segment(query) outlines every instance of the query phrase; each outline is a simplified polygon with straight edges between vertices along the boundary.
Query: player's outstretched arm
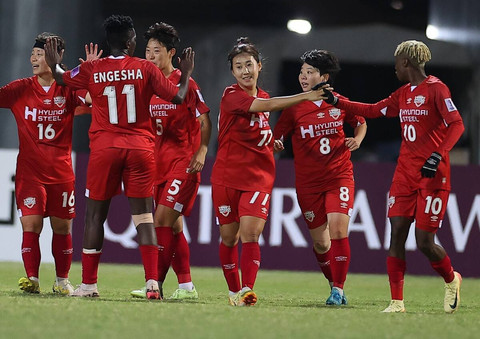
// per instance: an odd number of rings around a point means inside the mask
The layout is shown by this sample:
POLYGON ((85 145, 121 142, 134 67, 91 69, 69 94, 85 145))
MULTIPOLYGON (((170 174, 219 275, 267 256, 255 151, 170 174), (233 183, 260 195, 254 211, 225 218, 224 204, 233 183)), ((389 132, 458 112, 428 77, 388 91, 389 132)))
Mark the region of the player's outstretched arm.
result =
POLYGON ((63 73, 65 72, 60 65, 62 61, 63 57, 64 49, 60 53, 58 50, 58 43, 56 38, 47 38, 45 46, 45 58, 46 62, 52 71, 52 73, 56 82, 61 85, 66 85, 63 81, 63 73))
POLYGON ((320 100, 324 98, 324 89, 314 90, 300 93, 295 95, 287 96, 275 97, 266 99, 262 98, 256 98, 252 103, 249 109, 249 112, 266 112, 279 111, 304 101, 315 101, 320 100))
POLYGON ((194 59, 195 53, 191 47, 189 47, 183 50, 181 58, 179 58, 179 68, 181 72, 180 85, 179 90, 177 94, 172 101, 172 103, 178 104, 182 103, 185 98, 188 91, 189 79, 193 71, 194 67, 194 59))
POLYGON ((95 60, 100 59, 103 53, 103 50, 98 51, 98 44, 94 44, 91 42, 90 44, 86 44, 85 47, 85 51, 86 57, 85 61, 83 58, 79 58, 80 63, 82 63, 86 61, 91 61, 95 60))

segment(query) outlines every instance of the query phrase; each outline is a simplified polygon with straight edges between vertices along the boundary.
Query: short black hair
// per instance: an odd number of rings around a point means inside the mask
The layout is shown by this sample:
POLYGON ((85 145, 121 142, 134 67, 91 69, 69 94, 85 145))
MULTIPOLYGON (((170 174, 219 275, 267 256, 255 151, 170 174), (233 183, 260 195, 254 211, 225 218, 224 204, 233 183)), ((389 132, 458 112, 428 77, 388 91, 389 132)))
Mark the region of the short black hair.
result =
MULTIPOLYGON (((59 53, 63 50, 65 49, 65 41, 62 37, 57 34, 48 32, 43 32, 39 34, 38 34, 35 39, 35 45, 39 44, 43 46, 46 42, 48 38, 55 38, 57 41, 57 49, 59 53)), ((33 46, 36 47, 38 46, 33 46)))
POLYGON ((238 55, 242 53, 246 53, 251 55, 257 62, 258 64, 261 60, 261 56, 258 50, 254 44, 252 43, 248 37, 241 37, 237 39, 237 43, 234 46, 230 52, 228 56, 228 60, 230 64, 231 69, 233 69, 233 58, 238 55))
POLYGON ((336 57, 333 53, 325 50, 318 50, 314 49, 306 52, 302 55, 301 60, 304 63, 306 63, 318 69, 321 75, 325 74, 329 74, 329 84, 333 83, 336 75, 341 70, 338 59, 336 57))
POLYGON ((180 41, 178 33, 174 27, 164 22, 159 22, 161 23, 156 23, 150 26, 148 30, 144 33, 144 37, 147 41, 151 39, 154 39, 161 43, 166 47, 167 51, 169 51, 173 48, 177 49, 180 41))
POLYGON ((123 49, 127 47, 126 44, 130 37, 130 33, 134 28, 133 21, 130 16, 116 15, 112 15, 106 19, 103 24, 106 34, 106 38, 108 43, 111 48, 123 49))

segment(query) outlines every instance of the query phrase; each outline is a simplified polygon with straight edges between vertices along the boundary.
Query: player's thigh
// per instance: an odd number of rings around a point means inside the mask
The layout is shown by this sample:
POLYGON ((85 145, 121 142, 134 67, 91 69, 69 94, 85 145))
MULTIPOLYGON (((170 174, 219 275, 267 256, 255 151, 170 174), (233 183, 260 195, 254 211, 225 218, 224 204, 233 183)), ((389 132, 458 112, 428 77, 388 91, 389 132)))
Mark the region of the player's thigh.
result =
POLYGON ((121 186, 124 163, 126 155, 126 150, 119 148, 104 148, 106 149, 93 150, 90 154, 87 171, 87 180, 85 196, 88 198, 96 200, 103 201, 111 199, 112 197, 121 193, 121 186))
POLYGON ((417 200, 417 208, 415 216, 416 222, 416 227, 428 232, 432 232, 435 233, 441 226, 443 218, 445 214, 449 196, 449 191, 443 190, 426 190, 422 189, 418 191, 417 200))
POLYGON ((308 194, 297 192, 297 200, 301 209, 303 217, 307 226, 309 230, 313 230, 326 224, 327 220, 325 205, 325 192, 319 192, 308 194))
POLYGON ((154 152, 143 150, 130 149, 127 152, 123 174, 123 179, 125 194, 127 197, 138 198, 152 197, 153 195, 154 178, 155 172, 154 152))

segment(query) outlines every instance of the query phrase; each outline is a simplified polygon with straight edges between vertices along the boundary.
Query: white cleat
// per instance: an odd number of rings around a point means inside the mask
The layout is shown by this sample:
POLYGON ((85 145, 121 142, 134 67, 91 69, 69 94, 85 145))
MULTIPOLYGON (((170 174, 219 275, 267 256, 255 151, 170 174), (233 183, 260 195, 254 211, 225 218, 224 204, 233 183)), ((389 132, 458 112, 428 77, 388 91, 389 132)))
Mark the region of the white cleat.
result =
POLYGON ((406 311, 404 305, 404 301, 402 300, 391 300, 391 301, 388 307, 381 312, 386 313, 405 313, 406 311))
POLYGON ((74 292, 69 296, 76 297, 99 297, 98 289, 97 288, 97 284, 86 284, 82 283, 78 288, 74 290, 74 292))
POLYGON ((444 309, 446 313, 451 313, 455 312, 458 308, 460 303, 460 287, 462 280, 460 273, 454 271, 454 278, 452 282, 445 284, 444 309))
POLYGON ((68 279, 63 279, 59 280, 57 279, 53 285, 52 289, 54 294, 67 295, 71 295, 75 292, 73 286, 68 279))

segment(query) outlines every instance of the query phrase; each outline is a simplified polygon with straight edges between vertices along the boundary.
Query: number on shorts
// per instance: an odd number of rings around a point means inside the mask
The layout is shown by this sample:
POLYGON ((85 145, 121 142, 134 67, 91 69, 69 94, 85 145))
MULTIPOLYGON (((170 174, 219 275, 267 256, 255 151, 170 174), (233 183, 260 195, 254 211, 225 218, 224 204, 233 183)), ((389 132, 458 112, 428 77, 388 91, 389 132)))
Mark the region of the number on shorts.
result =
POLYGON ((54 125, 52 124, 48 124, 44 129, 44 125, 41 123, 40 122, 37 126, 39 130, 39 140, 43 140, 44 138, 50 140, 54 138, 56 133, 52 126, 54 125))
POLYGON ((349 195, 349 188, 347 187, 340 187, 340 192, 339 197, 341 201, 348 202, 350 198, 349 195))
POLYGON ((75 203, 75 200, 74 191, 71 191, 70 195, 69 197, 68 192, 63 192, 62 195, 63 198, 62 207, 67 207, 67 203, 69 207, 73 207, 75 203))
POLYGON ((174 179, 170 187, 167 192, 172 195, 176 195, 179 191, 180 190, 180 186, 182 183, 183 182, 177 179, 174 179))
MULTIPOLYGON (((136 115, 135 96, 134 85, 130 84, 125 84, 121 93, 126 95, 127 105, 127 123, 136 123, 136 115)), ((107 96, 108 100, 109 116, 109 122, 112 124, 118 124, 118 117, 117 104, 116 91, 114 86, 107 86, 104 90, 103 95, 107 96)))
POLYGON ((319 140, 320 146, 319 151, 320 149, 320 153, 325 155, 330 153, 331 149, 331 148, 329 144, 329 139, 325 137, 319 140))
POLYGON ((433 197, 431 196, 427 196, 426 198, 426 202, 425 213, 428 214, 431 212, 434 215, 438 215, 440 212, 442 208, 442 200, 438 197, 433 199, 433 197))

